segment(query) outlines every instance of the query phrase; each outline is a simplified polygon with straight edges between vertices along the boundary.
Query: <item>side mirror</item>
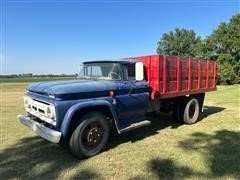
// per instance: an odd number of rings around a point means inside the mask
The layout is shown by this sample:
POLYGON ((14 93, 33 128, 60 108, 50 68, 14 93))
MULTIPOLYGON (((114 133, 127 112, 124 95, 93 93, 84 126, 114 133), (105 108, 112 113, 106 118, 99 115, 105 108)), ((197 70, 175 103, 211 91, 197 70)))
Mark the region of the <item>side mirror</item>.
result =
POLYGON ((142 62, 137 62, 135 65, 135 77, 137 81, 140 81, 144 80, 144 66, 142 62))

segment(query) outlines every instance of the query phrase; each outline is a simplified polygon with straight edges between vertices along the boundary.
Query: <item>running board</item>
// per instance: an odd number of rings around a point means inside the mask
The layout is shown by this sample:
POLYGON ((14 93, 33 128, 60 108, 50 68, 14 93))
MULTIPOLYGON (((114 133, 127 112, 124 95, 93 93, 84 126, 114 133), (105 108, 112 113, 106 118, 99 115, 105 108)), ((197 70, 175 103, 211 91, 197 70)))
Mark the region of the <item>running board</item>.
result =
POLYGON ((145 121, 139 121, 141 122, 134 123, 127 127, 119 130, 119 133, 121 133, 134 129, 144 126, 151 124, 151 121, 147 120, 143 120, 145 121))

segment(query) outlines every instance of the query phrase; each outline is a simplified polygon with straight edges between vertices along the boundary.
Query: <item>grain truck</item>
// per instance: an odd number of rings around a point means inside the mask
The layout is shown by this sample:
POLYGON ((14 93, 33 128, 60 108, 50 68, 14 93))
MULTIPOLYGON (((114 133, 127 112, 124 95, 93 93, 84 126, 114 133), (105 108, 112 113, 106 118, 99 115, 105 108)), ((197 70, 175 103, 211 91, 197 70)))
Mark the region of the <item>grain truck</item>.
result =
POLYGON ((94 155, 102 151, 107 143, 111 130, 115 130, 120 134, 133 129, 148 125, 151 123, 148 119, 148 114, 152 112, 161 111, 172 111, 174 121, 190 124, 196 123, 203 108, 205 92, 216 90, 216 62, 214 61, 185 58, 176 56, 154 55, 149 56, 144 56, 125 58, 114 60, 109 60, 87 61, 82 63, 79 74, 75 80, 58 81, 34 83, 27 86, 27 91, 24 95, 24 104, 27 115, 18 115, 19 121, 43 138, 54 143, 62 143, 69 147, 70 152, 78 158, 86 158, 94 155))

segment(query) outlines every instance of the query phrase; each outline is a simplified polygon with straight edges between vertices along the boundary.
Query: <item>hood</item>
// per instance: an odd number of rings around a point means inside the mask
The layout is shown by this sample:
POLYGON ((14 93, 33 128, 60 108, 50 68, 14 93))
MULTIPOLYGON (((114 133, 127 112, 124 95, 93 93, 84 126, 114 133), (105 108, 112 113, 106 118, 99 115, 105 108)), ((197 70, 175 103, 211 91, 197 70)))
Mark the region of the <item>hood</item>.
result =
POLYGON ((80 94, 87 93, 87 94, 91 93, 102 92, 116 89, 116 85, 117 83, 113 81, 100 80, 94 81, 96 80, 67 80, 65 81, 54 81, 50 82, 36 83, 30 84, 27 88, 27 90, 33 92, 41 94, 49 95, 53 95, 56 97, 61 97, 80 94))

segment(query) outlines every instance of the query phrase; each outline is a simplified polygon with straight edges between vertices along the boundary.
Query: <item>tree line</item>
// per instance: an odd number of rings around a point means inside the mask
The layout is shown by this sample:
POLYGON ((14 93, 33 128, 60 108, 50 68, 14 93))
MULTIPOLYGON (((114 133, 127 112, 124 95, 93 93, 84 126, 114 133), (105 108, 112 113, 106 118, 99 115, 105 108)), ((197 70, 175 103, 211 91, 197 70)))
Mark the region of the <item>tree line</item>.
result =
POLYGON ((38 75, 30 73, 25 73, 27 74, 18 74, 4 75, 0 75, 0 78, 23 78, 38 77, 73 77, 77 75, 75 74, 58 74, 60 75, 52 74, 40 74, 38 75))
POLYGON ((236 13, 238 14, 233 15, 229 21, 220 23, 216 29, 214 29, 212 33, 204 38, 198 37, 193 30, 189 30, 182 28, 177 28, 173 31, 171 31, 162 35, 158 43, 157 52, 158 54, 173 55, 188 57, 191 57, 197 59, 202 59, 217 60, 217 74, 218 84, 229 84, 240 83, 240 13, 236 13))

